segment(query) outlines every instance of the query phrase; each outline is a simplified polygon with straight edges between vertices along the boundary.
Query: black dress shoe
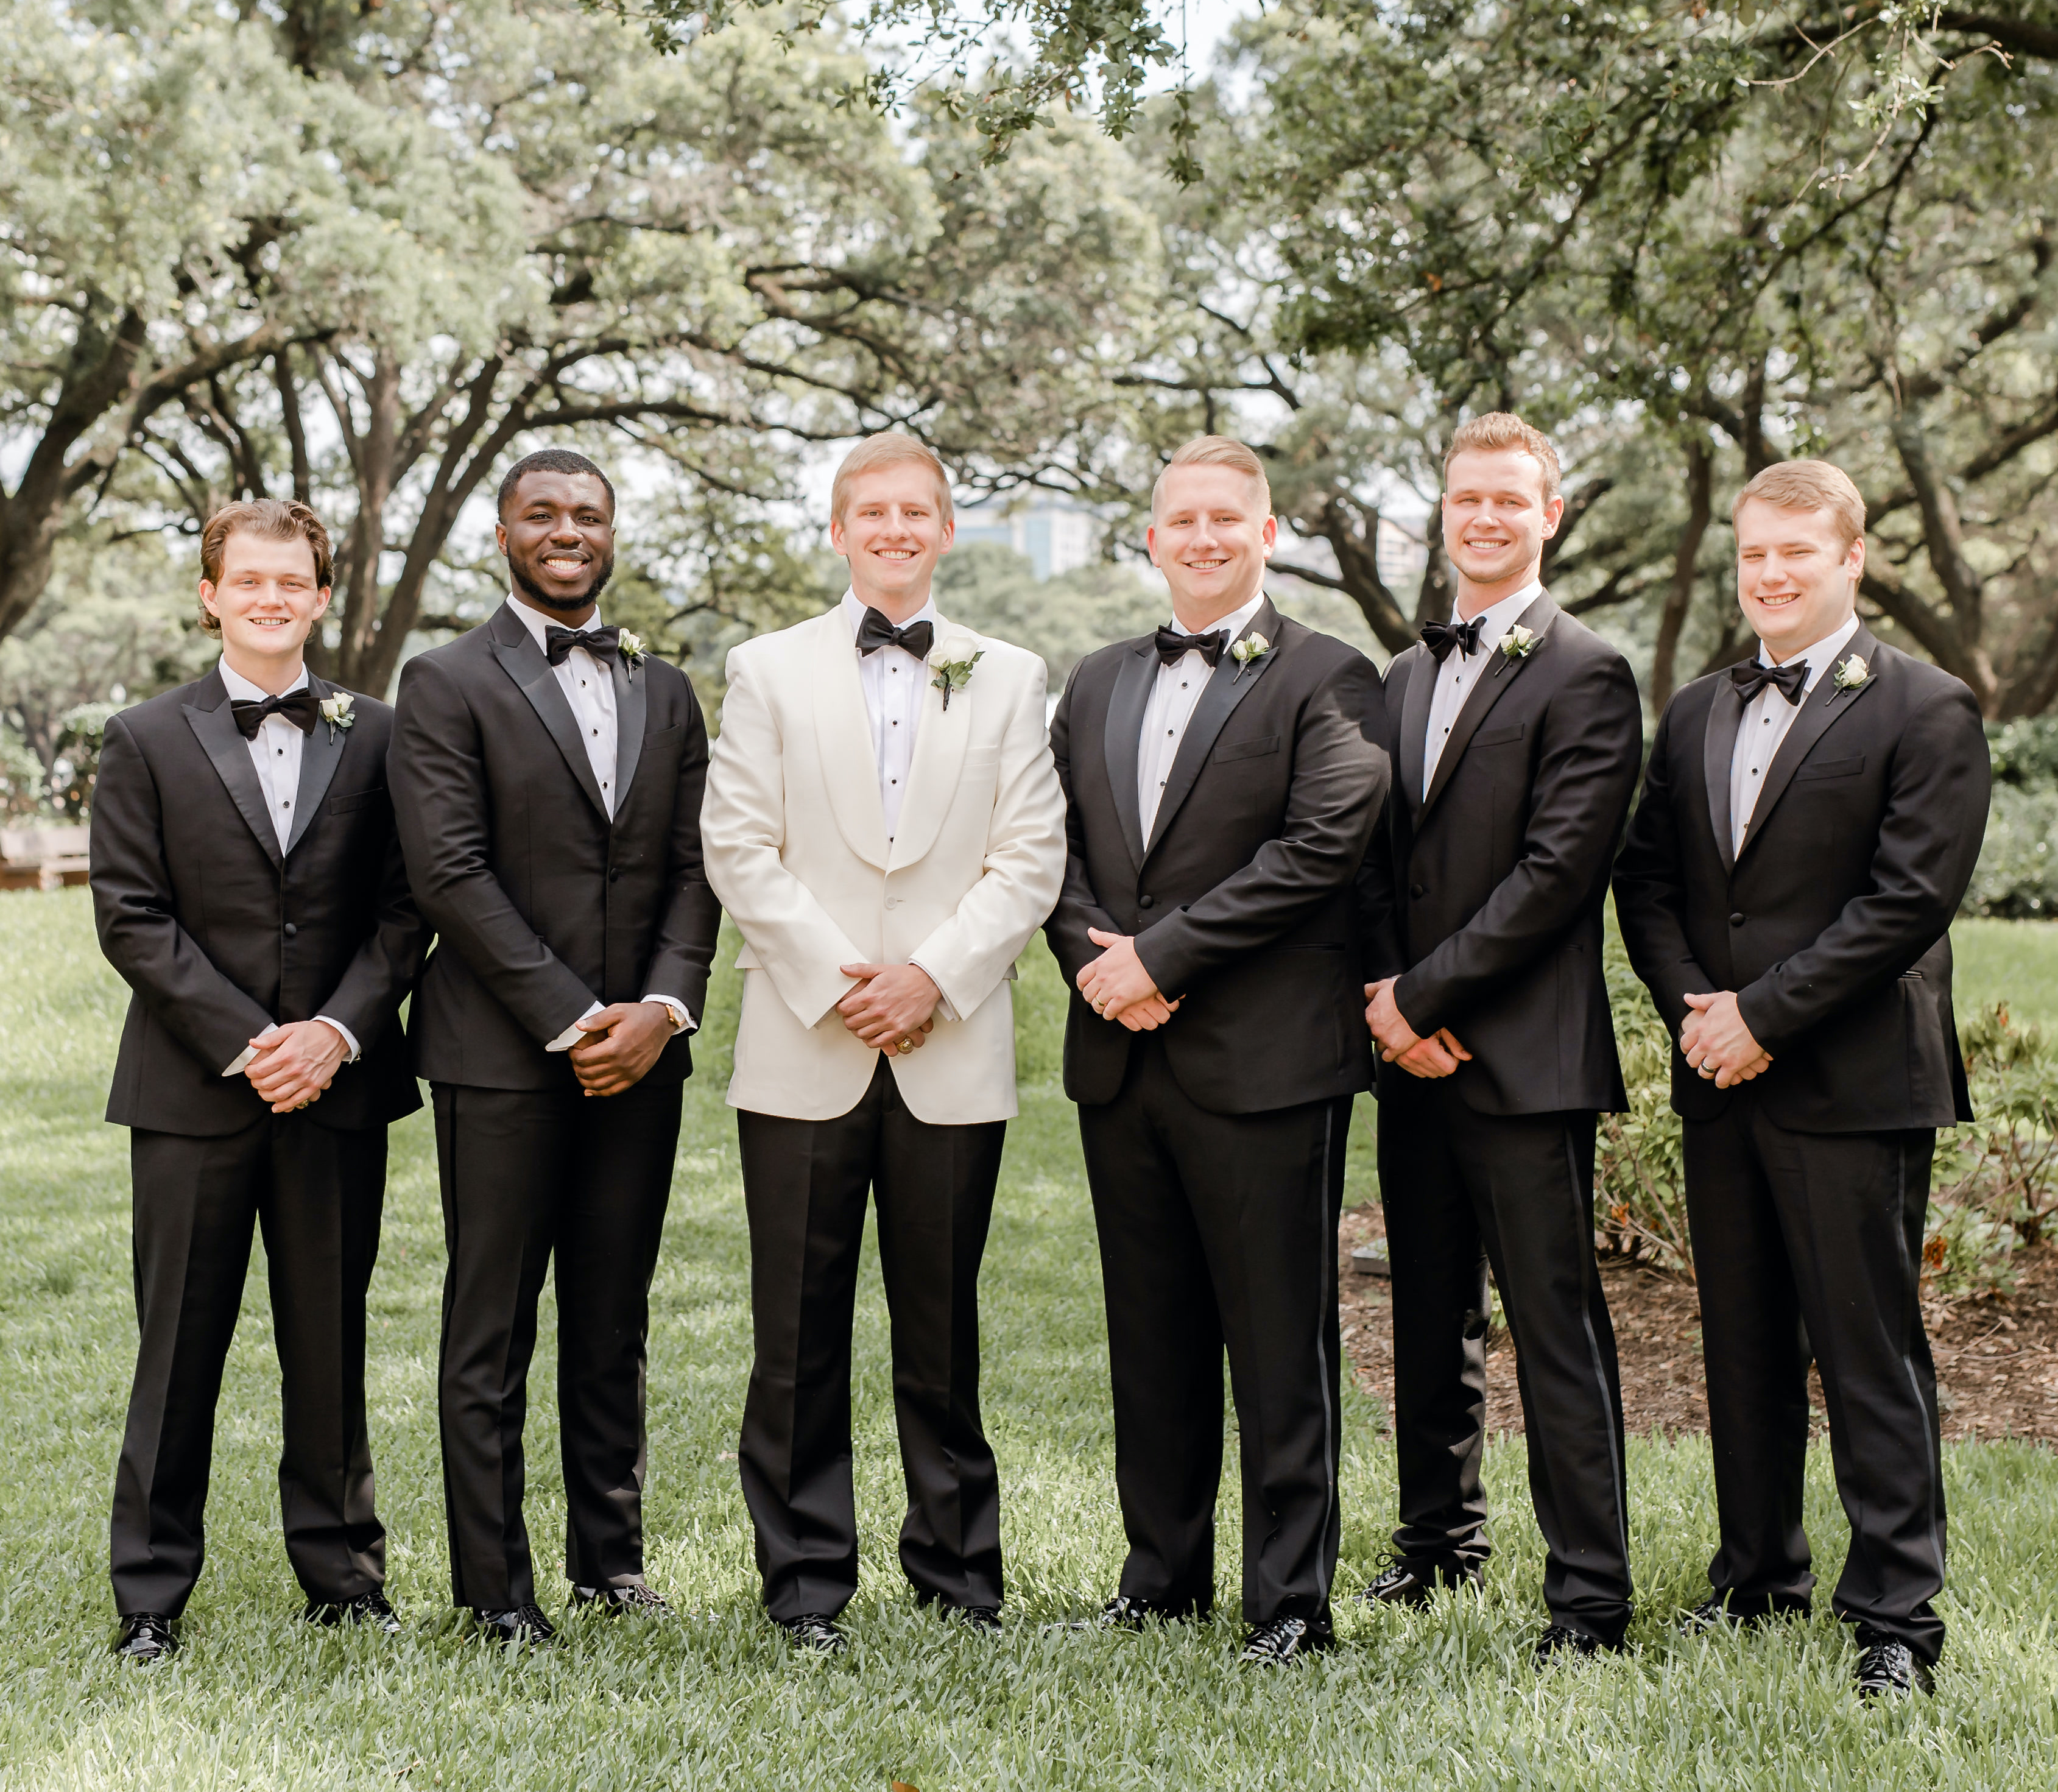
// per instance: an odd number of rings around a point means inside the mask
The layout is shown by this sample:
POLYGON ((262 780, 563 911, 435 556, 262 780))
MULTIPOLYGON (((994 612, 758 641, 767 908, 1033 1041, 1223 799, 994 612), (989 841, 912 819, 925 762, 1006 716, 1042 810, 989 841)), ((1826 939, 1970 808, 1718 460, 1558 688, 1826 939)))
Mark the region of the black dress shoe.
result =
POLYGON ((1929 1667, 1916 1658, 1905 1642, 1884 1637, 1861 1641, 1861 1651, 1855 1673, 1855 1683, 1861 1698, 1869 1702, 1886 1698, 1906 1698, 1918 1691, 1926 1695, 1933 1692, 1933 1676, 1929 1667))
POLYGON ((144 1612, 122 1615, 120 1632, 113 1652, 119 1659, 147 1665, 169 1656, 179 1646, 173 1620, 158 1613, 144 1612))
POLYGON ((1476 1585, 1480 1578, 1478 1569, 1414 1564, 1395 1556, 1360 1596, 1369 1605, 1394 1604, 1419 1607, 1427 1605, 1437 1586, 1454 1589, 1476 1585))
POLYGON ((348 1624, 363 1624, 387 1635, 397 1635, 403 1630, 399 1619, 381 1590, 375 1590, 348 1600, 328 1602, 309 1600, 301 1615, 304 1620, 327 1628, 348 1624))
POLYGON ((1332 1647, 1334 1642, 1333 1627, 1329 1619, 1280 1616, 1251 1629, 1239 1659, 1242 1662, 1270 1666, 1286 1666, 1332 1647))
POLYGON ((794 1618, 773 1619, 796 1648, 831 1656, 845 1652, 849 1644, 832 1617, 820 1614, 804 1614, 794 1618))
POLYGON ((1048 1628, 1075 1631, 1141 1631, 1151 1622, 1166 1623, 1204 1620, 1209 1614, 1206 1609, 1194 1606, 1174 1607, 1145 1599, 1118 1594, 1107 1600, 1099 1613, 1090 1618, 1074 1619, 1048 1628))
POLYGON ((618 1587, 598 1587, 574 1585, 571 1600, 574 1606, 610 1615, 632 1615, 656 1618, 673 1616, 673 1607, 661 1596, 640 1582, 618 1587))
POLYGON ((1590 1634, 1555 1623, 1546 1628, 1535 1647, 1534 1665, 1540 1674, 1556 1663, 1595 1657, 1603 1652, 1616 1654, 1624 1652, 1621 1643, 1607 1643, 1590 1634))
POLYGON ((940 1606, 940 1614, 947 1621, 954 1620, 982 1636, 997 1638, 1003 1635, 1003 1629, 999 1606, 960 1606, 945 1603, 940 1606))
POLYGON ((553 1643, 557 1631, 538 1606, 532 1603, 516 1607, 500 1610, 474 1608, 473 1615, 482 1635, 489 1641, 527 1647, 542 1647, 553 1643))

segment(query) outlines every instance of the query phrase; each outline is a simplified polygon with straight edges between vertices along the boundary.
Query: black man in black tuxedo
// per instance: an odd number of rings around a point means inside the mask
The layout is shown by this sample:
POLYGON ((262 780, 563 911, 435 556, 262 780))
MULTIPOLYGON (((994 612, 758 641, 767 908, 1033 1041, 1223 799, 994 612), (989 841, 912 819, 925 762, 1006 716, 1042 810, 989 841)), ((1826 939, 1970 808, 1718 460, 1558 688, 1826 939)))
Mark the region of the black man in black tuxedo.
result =
POLYGON ((111 1532, 112 1575, 124 1657, 147 1663, 176 1647, 177 1623, 201 1571, 216 1409, 257 1225, 263 1227, 283 1389, 284 1448, 278 1475, 286 1548, 313 1622, 398 1627, 384 1595, 384 1532, 376 1515, 364 1396, 365 1295, 378 1249, 389 1122, 420 1107, 399 1016, 427 942, 408 893, 385 784, 391 711, 309 674, 302 648, 329 600, 331 547, 320 521, 302 504, 264 499, 229 506, 202 533, 202 616, 224 650, 215 672, 114 716, 107 725, 93 811, 90 880, 102 950, 133 990, 106 1118, 130 1128, 139 1353, 116 1484, 111 1532))
POLYGON ((1869 1697, 1926 1687, 1945 1637, 1933 1600, 1944 1583, 1945 1528, 1934 1374, 1918 1305, 1920 1268, 1935 1130, 1972 1117, 1953 1013, 1949 927, 1975 869, 1988 805, 1989 761, 1976 700, 1957 678, 1877 641, 1854 612, 1865 554, 1863 502, 1847 477, 1826 463, 1801 461, 1766 469, 1736 499, 1739 605, 1762 644, 1756 659, 1683 687, 1661 717, 1641 800, 1615 876, 1618 912, 1632 962, 1675 1036, 1672 1103, 1683 1119, 1686 1188, 1702 1321, 1722 1545, 1709 1569, 1714 1595, 1683 1621, 1690 1633, 1808 1609, 1814 1579, 1802 1515, 1810 1353, 1821 1369, 1837 1482, 1853 1533, 1834 1607, 1857 1632, 1859 1690, 1869 1697))
POLYGON ((1154 493, 1150 552, 1171 589, 1174 626, 1091 654, 1076 670, 1052 723, 1052 746, 1068 802, 1069 865, 1047 937, 1075 990, 1067 1019, 1064 1079, 1079 1117, 1102 1258, 1116 1431, 1117 1480, 1130 1552, 1104 1624, 1206 1613, 1214 1598, 1214 1512, 1221 1470, 1224 1345, 1239 1424, 1244 1508, 1243 1599, 1249 1661, 1284 1664, 1328 1645, 1338 1540, 1339 1371, 1336 1245, 1350 1104, 1371 1080, 1370 1046, 1357 1018, 1361 952, 1353 887, 1389 785, 1377 671, 1355 649, 1279 617, 1261 587, 1276 528, 1261 463, 1243 445, 1208 436, 1178 451, 1154 493))
POLYGON ((554 1254, 558 1303, 560 1428, 568 1512, 566 1565, 574 1600, 611 1613, 665 1609, 643 1579, 644 1387, 649 1297, 669 1189, 692 1031, 702 1009, 720 914, 702 870, 698 820, 709 749, 701 713, 687 680, 629 633, 599 626, 595 606, 613 567, 614 491, 582 455, 547 450, 516 463, 501 486, 498 538, 511 570, 511 596, 479 628, 407 663, 399 689, 391 782, 412 888, 439 936, 411 1019, 417 1069, 431 1084, 449 1262, 444 1292, 439 1402, 455 1598, 495 1638, 540 1643, 554 1633, 538 1604, 522 1504, 526 1384, 543 1274, 554 1254))
POLYGON ((1457 583, 1456 615, 1393 661, 1385 682, 1397 787, 1381 852, 1377 916, 1387 962, 1376 966, 1365 1019, 1381 1047, 1379 1167, 1393 1276, 1400 1519, 1393 1561, 1366 1593, 1370 1601, 1421 1603, 1434 1586, 1472 1581, 1488 1553, 1482 1483, 1488 1265, 1516 1345, 1532 1502, 1547 1548, 1544 1591, 1551 1619, 1537 1647, 1537 1665, 1619 1647, 1631 1612, 1622 1422, 1615 1341, 1594 1259, 1591 1216, 1596 1115, 1625 1106, 1601 958, 1607 879, 1639 768, 1642 712, 1632 673, 1619 653, 1554 604, 1539 580, 1542 550, 1562 516, 1556 458, 1547 439, 1514 416, 1493 413, 1462 425, 1448 455, 1441 529, 1457 583))

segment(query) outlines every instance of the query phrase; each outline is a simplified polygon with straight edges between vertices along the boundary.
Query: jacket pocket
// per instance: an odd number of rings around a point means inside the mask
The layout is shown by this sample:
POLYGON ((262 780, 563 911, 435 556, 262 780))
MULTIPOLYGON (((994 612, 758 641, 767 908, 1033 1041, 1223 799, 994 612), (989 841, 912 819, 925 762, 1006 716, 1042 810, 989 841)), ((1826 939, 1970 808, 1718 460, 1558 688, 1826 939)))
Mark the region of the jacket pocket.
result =
POLYGON ((1794 782, 1809 779, 1851 776, 1862 772, 1865 761, 1863 755, 1838 760, 1803 763, 1794 773, 1794 782))
POLYGON ((1483 731, 1474 735, 1469 743, 1469 749, 1478 749, 1519 741, 1523 736, 1527 725, 1523 721, 1500 728, 1483 731))
POLYGON ((326 812, 332 815, 344 815, 359 810, 374 801, 384 798, 387 793, 385 788, 382 786, 361 791, 332 796, 328 798, 325 805, 326 812))
POLYGON ((1275 734, 1218 744, 1211 755, 1212 761, 1218 763, 1257 757, 1274 753, 1278 749, 1281 736, 1275 734))
POLYGON ((999 748, 967 749, 962 762, 966 771, 982 770, 998 765, 1001 755, 999 748))

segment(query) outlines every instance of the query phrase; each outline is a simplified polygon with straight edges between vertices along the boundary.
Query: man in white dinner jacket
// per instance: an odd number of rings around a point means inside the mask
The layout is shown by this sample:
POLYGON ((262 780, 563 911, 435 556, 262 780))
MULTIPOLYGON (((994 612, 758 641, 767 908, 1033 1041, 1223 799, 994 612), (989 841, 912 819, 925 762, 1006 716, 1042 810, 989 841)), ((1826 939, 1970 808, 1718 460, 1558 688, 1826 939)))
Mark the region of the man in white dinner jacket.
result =
POLYGON ((868 1190, 876 1195, 881 1265, 891 1315, 896 1409, 908 1500, 899 1553, 918 1599, 992 1634, 1003 1598, 996 1464, 980 1425, 976 1291, 1007 1120, 1017 1112, 1011 981, 1016 959, 1055 904, 1067 863, 1064 805, 1046 733, 1044 662, 1034 654, 943 622, 929 598, 935 566, 953 534, 948 479, 933 452, 908 435, 885 433, 863 442, 839 468, 832 492, 832 543, 850 565, 850 591, 826 614, 734 649, 701 819, 709 880, 743 934, 744 994, 732 1076, 753 1254, 753 1361, 738 1453, 768 1611, 798 1646, 833 1653, 844 1646, 835 1620, 858 1586, 850 1410, 852 1317, 868 1190))

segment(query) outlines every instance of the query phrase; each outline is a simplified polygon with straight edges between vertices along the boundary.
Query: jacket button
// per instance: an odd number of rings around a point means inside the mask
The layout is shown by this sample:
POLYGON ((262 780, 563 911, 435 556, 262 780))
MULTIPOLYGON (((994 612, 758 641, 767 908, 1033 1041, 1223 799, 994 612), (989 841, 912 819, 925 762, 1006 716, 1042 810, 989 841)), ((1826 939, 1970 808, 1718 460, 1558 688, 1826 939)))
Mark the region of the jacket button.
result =
POLYGON ((297 929, 295 924, 289 922, 284 924, 283 932, 286 938, 292 939, 296 936, 297 929))
POLYGON ((614 867, 610 867, 607 872, 608 880, 611 883, 618 881, 621 875, 620 868, 614 867))
POLYGON ((1154 897, 1148 894, 1142 894, 1138 896, 1138 906, 1142 908, 1148 909, 1154 906, 1154 897))
POLYGON ((1741 927, 1745 924, 1746 916, 1741 911, 1730 913, 1729 922, 1732 927, 1741 927))
POLYGON ((1411 884, 1410 890, 1411 896, 1419 900, 1425 895, 1425 886, 1420 883, 1411 884))

